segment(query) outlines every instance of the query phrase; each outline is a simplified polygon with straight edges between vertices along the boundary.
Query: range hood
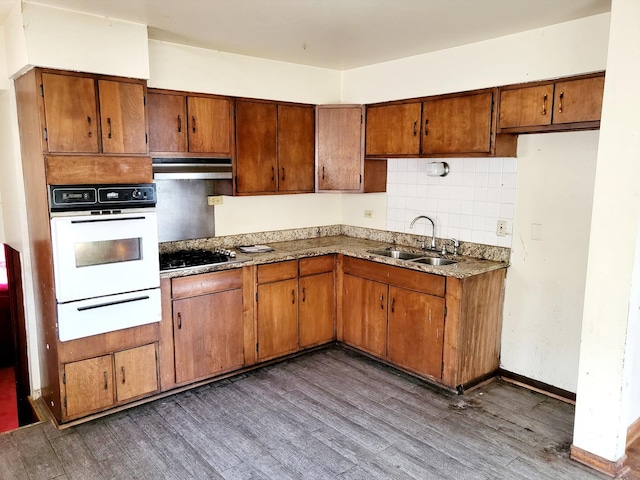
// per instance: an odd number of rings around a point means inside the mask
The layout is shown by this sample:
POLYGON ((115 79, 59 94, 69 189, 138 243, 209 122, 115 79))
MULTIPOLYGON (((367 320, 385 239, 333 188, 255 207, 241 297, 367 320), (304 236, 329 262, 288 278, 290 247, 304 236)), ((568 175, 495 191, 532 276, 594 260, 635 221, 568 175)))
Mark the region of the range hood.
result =
POLYGON ((232 160, 229 158, 152 158, 154 179, 165 180, 232 180, 232 160))

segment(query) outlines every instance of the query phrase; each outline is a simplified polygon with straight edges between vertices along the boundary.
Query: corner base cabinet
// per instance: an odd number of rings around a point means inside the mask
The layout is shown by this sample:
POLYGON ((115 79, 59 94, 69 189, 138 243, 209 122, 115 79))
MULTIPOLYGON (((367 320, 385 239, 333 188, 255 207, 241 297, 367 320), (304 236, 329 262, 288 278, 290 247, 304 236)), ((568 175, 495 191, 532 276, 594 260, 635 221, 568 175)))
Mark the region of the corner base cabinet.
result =
POLYGON ((497 270, 464 279, 440 276, 348 257, 343 257, 342 305, 338 322, 338 340, 374 356, 401 369, 459 391, 495 372, 499 365, 500 337, 505 269, 497 270))

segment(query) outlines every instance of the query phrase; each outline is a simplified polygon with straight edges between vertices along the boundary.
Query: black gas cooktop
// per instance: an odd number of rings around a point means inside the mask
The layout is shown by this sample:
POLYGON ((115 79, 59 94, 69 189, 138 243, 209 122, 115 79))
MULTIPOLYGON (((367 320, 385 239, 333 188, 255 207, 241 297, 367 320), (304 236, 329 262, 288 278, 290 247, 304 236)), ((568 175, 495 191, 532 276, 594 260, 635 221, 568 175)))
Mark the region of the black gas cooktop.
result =
POLYGON ((229 251, 216 251, 197 249, 195 250, 181 250, 170 253, 164 253, 160 254, 160 271, 166 271, 213 265, 232 262, 235 263, 245 261, 246 258, 237 258, 234 253, 229 251))

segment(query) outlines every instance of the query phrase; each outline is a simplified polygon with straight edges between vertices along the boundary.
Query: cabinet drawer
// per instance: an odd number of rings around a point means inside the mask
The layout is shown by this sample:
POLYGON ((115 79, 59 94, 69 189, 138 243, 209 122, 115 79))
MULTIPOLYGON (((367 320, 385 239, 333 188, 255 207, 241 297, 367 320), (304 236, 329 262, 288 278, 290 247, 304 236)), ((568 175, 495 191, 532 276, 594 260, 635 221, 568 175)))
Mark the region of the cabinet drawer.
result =
POLYGON ((432 295, 443 297, 445 293, 445 277, 411 270, 348 257, 345 257, 343 264, 344 273, 353 275, 389 284, 432 295))
POLYGON ((325 255, 318 257, 304 258, 299 260, 299 276, 305 276, 328 272, 333 272, 335 264, 334 255, 325 255))
POLYGON ((290 260, 271 264, 259 265, 257 271, 259 284, 266 283, 294 278, 298 276, 298 260, 290 260))
POLYGON ((242 288, 242 269, 235 269, 228 271, 214 272, 172 279, 172 298, 177 299, 184 298, 234 289, 242 288))

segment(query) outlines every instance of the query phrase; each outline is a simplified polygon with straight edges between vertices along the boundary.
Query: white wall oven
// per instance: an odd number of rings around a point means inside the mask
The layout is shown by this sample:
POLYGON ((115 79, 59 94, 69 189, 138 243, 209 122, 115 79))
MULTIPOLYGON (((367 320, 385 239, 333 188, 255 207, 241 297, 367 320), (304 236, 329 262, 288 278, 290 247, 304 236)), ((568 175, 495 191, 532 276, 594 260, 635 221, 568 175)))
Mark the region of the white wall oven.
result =
POLYGON ((59 340, 65 341, 161 321, 157 221, 154 207, 156 200, 155 184, 144 185, 50 186, 51 229, 59 340))

